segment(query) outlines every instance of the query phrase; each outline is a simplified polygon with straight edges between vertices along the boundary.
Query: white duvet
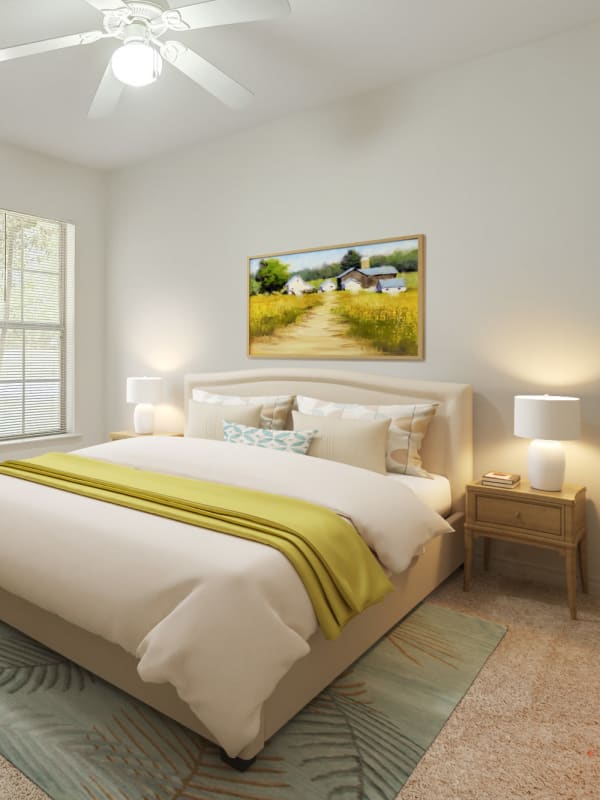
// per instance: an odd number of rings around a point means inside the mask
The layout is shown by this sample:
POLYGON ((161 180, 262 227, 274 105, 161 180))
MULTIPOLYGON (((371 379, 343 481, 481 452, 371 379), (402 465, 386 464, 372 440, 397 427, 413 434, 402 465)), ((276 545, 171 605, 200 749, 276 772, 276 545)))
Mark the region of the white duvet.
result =
MULTIPOLYGON (((319 627, 310 600, 294 569, 283 555, 267 546, 85 498, 0 475, 0 584, 4 589, 118 645, 139 658, 139 674, 145 682, 170 683, 229 754, 235 756, 259 735, 261 706, 294 663, 310 651, 309 640, 319 627)), ((228 443, 187 438, 155 437, 114 442, 76 451, 81 455, 158 472, 182 475, 292 496, 328 507, 349 519, 390 572, 402 572, 430 539, 451 528, 410 490, 377 474, 330 461, 228 443)))

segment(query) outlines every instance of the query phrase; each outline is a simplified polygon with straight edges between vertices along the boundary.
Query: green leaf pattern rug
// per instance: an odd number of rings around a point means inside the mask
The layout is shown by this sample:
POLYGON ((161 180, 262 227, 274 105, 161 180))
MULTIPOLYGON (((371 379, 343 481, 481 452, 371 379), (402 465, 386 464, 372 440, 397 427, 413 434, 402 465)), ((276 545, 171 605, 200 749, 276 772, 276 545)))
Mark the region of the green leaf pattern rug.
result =
POLYGON ((243 775, 222 764, 215 746, 0 622, 0 752, 55 800, 393 800, 504 634, 504 627, 424 602, 279 732, 269 743, 252 768, 243 775))

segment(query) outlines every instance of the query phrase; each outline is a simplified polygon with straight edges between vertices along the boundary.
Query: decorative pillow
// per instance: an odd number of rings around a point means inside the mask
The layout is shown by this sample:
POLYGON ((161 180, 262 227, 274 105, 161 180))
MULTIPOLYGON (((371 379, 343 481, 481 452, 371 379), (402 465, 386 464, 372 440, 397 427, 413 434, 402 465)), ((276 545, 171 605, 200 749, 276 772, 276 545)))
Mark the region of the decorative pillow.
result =
POLYGON ((245 425, 255 426, 259 425, 262 406, 258 405, 223 406, 191 400, 188 407, 188 413, 185 431, 185 436, 216 440, 223 440, 223 422, 227 420, 245 425))
POLYGON ((192 392, 192 398, 196 401, 224 406, 257 405, 262 406, 260 418, 260 428, 271 430, 284 430, 293 404, 294 397, 289 395, 279 396, 259 396, 249 397, 215 394, 196 388, 192 392))
POLYGON ((311 444, 312 439, 315 434, 315 430, 293 431, 276 431, 242 425, 225 421, 223 427, 225 441, 233 443, 253 446, 299 454, 306 454, 311 444))
POLYGON ((388 435, 386 453, 386 471, 428 478, 432 477, 422 466, 420 451, 426 432, 439 404, 435 403, 425 403, 394 405, 367 405, 335 403, 308 397, 297 396, 297 404, 300 412, 313 416, 332 416, 344 419, 360 419, 364 420, 391 419, 388 435))
POLYGON ((336 461, 383 474, 386 472, 386 445, 390 419, 370 420, 343 419, 323 416, 319 418, 293 411, 294 429, 305 429, 311 425, 317 428, 317 433, 310 447, 309 455, 324 459, 336 461))

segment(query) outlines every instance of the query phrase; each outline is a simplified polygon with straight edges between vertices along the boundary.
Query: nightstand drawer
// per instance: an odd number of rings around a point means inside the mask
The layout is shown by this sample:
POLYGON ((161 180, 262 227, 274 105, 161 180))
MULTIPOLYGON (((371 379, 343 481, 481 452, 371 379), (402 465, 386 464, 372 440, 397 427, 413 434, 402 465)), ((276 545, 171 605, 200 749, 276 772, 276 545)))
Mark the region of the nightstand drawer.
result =
POLYGON ((555 536, 560 538, 563 534, 562 525, 562 510, 560 506, 552 506, 545 504, 520 501, 479 495, 476 499, 476 521, 484 523, 505 526, 538 532, 545 535, 555 536))

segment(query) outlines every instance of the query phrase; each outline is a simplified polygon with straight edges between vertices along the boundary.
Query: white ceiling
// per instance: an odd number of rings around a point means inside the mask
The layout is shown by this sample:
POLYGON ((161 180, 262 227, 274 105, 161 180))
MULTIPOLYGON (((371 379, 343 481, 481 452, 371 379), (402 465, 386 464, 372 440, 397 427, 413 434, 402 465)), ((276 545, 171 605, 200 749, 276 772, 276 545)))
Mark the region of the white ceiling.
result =
MULTIPOLYGON (((599 0, 291 0, 293 15, 279 20, 174 34, 254 92, 257 99, 244 111, 231 111, 176 71, 167 67, 158 83, 144 89, 127 89, 117 113, 106 121, 89 121, 85 115, 115 44, 111 40, 0 64, 0 139, 84 165, 108 169, 123 166, 191 143, 224 135, 293 112, 406 79, 594 21, 600 17, 599 0)), ((83 0, 0 0, 0 48, 100 27, 101 16, 83 0)), ((192 0, 171 0, 171 7, 191 4, 192 0)))

